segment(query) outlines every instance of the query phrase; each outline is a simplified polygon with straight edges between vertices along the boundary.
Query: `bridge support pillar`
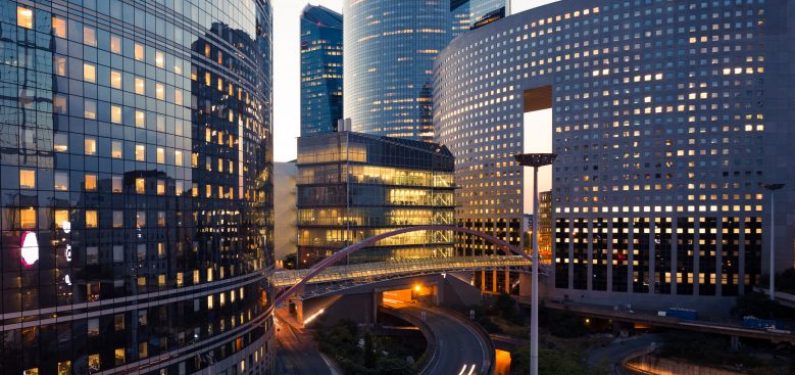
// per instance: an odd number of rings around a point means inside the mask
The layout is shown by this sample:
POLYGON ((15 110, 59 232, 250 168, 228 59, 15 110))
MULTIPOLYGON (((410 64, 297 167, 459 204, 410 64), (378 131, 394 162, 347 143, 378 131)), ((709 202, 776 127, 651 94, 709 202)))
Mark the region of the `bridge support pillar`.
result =
POLYGON ((519 295, 523 297, 527 297, 531 296, 532 288, 532 281, 531 274, 523 272, 519 274, 519 295))
POLYGON ((498 284, 498 273, 497 269, 493 269, 495 270, 492 270, 492 281, 491 292, 497 294, 495 293, 499 293, 498 284))
POLYGON ((733 352, 738 352, 741 348, 742 347, 739 336, 731 336, 730 341, 730 350, 733 352))
POLYGON ((481 278, 480 283, 481 289, 481 293, 485 293, 486 291, 486 270, 481 270, 481 278))
POLYGON ((504 290, 505 294, 511 294, 511 287, 510 272, 509 268, 506 268, 504 272, 504 290))

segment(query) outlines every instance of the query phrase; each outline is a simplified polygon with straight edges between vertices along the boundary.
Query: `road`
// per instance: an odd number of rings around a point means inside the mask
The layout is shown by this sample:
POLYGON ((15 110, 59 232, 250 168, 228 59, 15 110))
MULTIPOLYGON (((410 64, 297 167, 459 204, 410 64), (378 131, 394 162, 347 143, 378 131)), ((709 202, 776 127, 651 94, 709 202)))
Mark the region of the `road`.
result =
POLYGON ((654 334, 647 334, 624 339, 617 339, 605 347, 598 348, 591 350, 587 353, 587 363, 590 369, 595 369, 606 365, 608 370, 617 368, 621 369, 622 361, 631 355, 638 353, 654 344, 658 346, 662 343, 662 338, 654 334))
POLYGON ((277 342, 277 348, 275 370, 275 374, 286 375, 336 375, 338 371, 333 371, 316 347, 311 334, 299 329, 293 327, 282 319, 278 319, 276 324, 277 330, 276 336, 277 342))
POLYGON ((412 305, 400 309, 401 312, 423 320, 431 330, 436 338, 436 349, 423 374, 456 374, 470 375, 481 374, 485 372, 491 357, 487 351, 489 347, 475 329, 464 323, 445 314, 440 310, 412 305))

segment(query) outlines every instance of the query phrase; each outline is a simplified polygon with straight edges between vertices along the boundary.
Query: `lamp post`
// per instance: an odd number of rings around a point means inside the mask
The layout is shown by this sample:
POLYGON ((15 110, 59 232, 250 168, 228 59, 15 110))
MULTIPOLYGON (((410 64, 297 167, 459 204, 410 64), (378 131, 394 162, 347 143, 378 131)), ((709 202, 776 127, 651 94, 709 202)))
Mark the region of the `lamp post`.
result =
POLYGON ((530 375, 538 375, 538 282, 539 266, 538 223, 539 219, 538 184, 538 169, 543 166, 551 165, 558 155, 550 153, 536 153, 534 154, 521 154, 515 155, 515 159, 520 165, 533 167, 533 211, 532 266, 531 305, 530 352, 530 375))
POLYGON ((769 297, 771 300, 775 300, 775 191, 783 188, 786 184, 760 184, 761 187, 769 191, 770 191, 771 200, 770 217, 770 243, 769 266, 769 297))

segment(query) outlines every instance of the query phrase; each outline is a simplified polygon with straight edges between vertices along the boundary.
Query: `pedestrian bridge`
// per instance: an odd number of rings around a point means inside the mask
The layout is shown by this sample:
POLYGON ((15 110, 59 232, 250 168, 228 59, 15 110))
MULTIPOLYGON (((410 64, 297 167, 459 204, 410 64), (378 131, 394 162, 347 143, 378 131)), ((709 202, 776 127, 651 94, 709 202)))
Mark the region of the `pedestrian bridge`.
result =
MULTIPOLYGON (((355 280, 359 283, 369 283, 399 277, 407 277, 446 272, 476 271, 491 269, 520 268, 529 267, 531 263, 525 257, 518 255, 495 256, 479 256, 418 259, 333 266, 328 267, 307 281, 308 284, 332 283, 355 280)), ((271 285, 278 287, 287 287, 295 285, 306 278, 312 269, 303 269, 299 270, 284 270, 276 271, 270 278, 271 285)))

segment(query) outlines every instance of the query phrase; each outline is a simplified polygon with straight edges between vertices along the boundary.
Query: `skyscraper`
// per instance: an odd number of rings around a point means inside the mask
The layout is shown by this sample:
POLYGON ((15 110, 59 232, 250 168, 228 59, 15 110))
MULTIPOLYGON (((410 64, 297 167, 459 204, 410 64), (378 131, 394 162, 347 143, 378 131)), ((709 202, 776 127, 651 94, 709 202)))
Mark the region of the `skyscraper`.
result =
POLYGON ((452 37, 457 36, 463 32, 481 27, 485 25, 505 17, 510 13, 510 0, 451 0, 450 4, 450 8, 452 20, 452 37))
POLYGON ((0 2, 0 31, 7 54, 0 61, 0 79, 6 91, 0 98, 0 194, 3 198, 0 220, 0 283, 1 307, 0 374, 88 374, 102 371, 182 374, 204 371, 208 373, 266 371, 272 358, 272 325, 266 276, 272 264, 271 8, 268 0, 204 2, 203 8, 186 1, 0 2))
MULTIPOLYGON (((770 252, 775 250, 778 272, 793 265, 793 225, 784 219, 795 214, 795 171, 791 164, 791 145, 795 140, 792 109, 795 98, 791 55, 795 41, 795 4, 784 0, 728 2, 668 1, 625 2, 565 0, 523 12, 459 36, 440 55, 436 65, 434 115, 439 140, 456 156, 457 218, 463 225, 488 231, 510 240, 518 238, 523 201, 531 199, 520 187, 525 173, 512 156, 533 150, 523 133, 536 134, 544 124, 524 123, 524 113, 549 109, 553 151, 559 155, 552 168, 553 250, 554 275, 548 295, 610 305, 629 303, 657 309, 679 304, 724 314, 737 296, 751 291, 769 271, 770 252), (776 194, 776 249, 769 249, 771 196, 759 183, 786 183, 776 194)), ((458 251, 487 252, 494 249, 482 243, 462 243, 458 251)))
POLYGON ((337 126, 337 121, 342 118, 343 98, 343 38, 342 15, 322 6, 307 5, 304 9, 301 18, 301 136, 334 131, 337 126))
POLYGON ((352 131, 365 133, 427 141, 433 141, 432 102, 432 79, 433 61, 451 38, 449 0, 345 0, 343 13, 345 25, 344 32, 344 117, 352 119, 352 131))

